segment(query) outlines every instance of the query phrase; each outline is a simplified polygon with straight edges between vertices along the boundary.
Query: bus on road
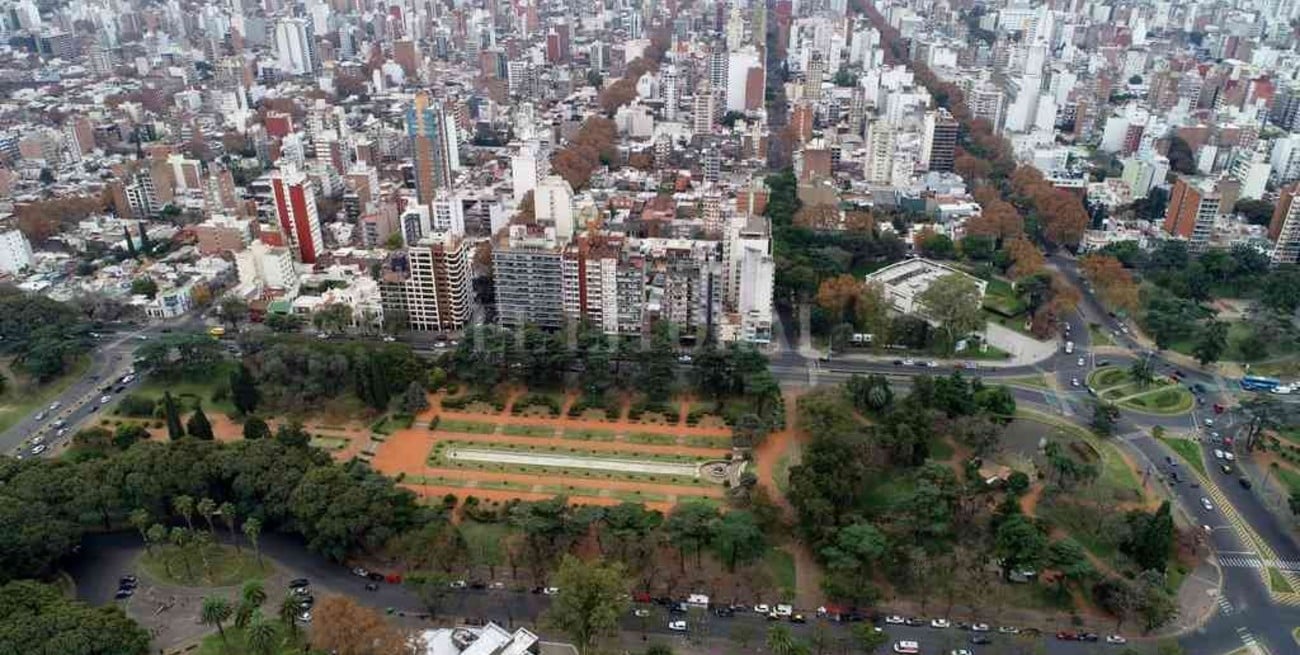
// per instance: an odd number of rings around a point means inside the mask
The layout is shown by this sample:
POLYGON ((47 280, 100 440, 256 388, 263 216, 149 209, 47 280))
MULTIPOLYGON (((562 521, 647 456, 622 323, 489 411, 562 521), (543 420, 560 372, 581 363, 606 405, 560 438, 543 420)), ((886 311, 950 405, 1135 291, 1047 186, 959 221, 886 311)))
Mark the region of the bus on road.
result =
POLYGON ((1259 376, 1247 375, 1240 380, 1240 384, 1243 390, 1268 392, 1272 391, 1282 384, 1278 379, 1259 376))

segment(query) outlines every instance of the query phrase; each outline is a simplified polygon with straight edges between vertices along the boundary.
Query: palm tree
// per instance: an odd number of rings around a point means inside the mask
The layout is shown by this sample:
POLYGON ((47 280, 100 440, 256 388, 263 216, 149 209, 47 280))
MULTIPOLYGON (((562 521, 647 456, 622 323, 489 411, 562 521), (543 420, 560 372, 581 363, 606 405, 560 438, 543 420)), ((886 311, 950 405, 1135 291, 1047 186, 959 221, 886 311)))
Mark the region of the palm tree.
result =
POLYGON ((243 523, 243 531, 245 535, 254 549, 259 568, 263 567, 258 540, 262 526, 260 520, 256 518, 250 518, 243 523))
POLYGON ((241 600, 248 603, 254 607, 259 607, 264 604, 267 599, 267 594, 261 580, 249 580, 243 586, 241 592, 241 600))
POLYGON ((798 650, 788 627, 783 625, 773 625, 768 631, 766 639, 766 645, 773 655, 794 655, 798 650))
POLYGON ((193 579, 192 569, 188 555, 186 552, 186 547, 190 542, 190 534, 185 528, 177 527, 170 530, 169 537, 170 541, 176 548, 185 567, 187 577, 193 579))
POLYGON ((182 516, 190 530, 193 531, 192 516, 194 511, 195 505, 194 499, 190 496, 186 495, 180 495, 173 499, 173 509, 182 516))
MULTIPOLYGON (((147 547, 152 548, 152 546, 164 544, 168 539, 168 533, 166 528, 162 524, 155 523, 149 526, 145 533, 145 539, 147 547)), ((163 558, 164 566, 170 576, 170 565, 169 560, 163 558)))
POLYGON ((251 621, 245 632, 245 644, 248 650, 256 655, 273 655, 276 645, 277 634, 274 625, 263 617, 259 611, 255 611, 251 621))
POLYGON ((215 539, 215 531, 213 521, 213 517, 217 510, 217 505, 215 501, 208 497, 204 497, 198 501, 196 507, 198 514, 204 518, 209 527, 209 531, 215 539))
POLYGON ((301 611, 297 599, 291 595, 286 595, 280 603, 277 614, 280 621, 287 629, 291 638, 296 639, 298 631, 297 617, 301 611))
POLYGON ((226 637, 222 623, 229 619, 232 613, 232 608, 230 602, 224 598, 218 597, 204 597, 200 614, 201 624, 215 626, 218 630, 224 646, 227 642, 226 637))
POLYGON ((224 502, 216 509, 220 515, 229 532, 238 554, 241 550, 241 547, 235 531, 236 515, 236 510, 233 504, 229 502, 224 502))
POLYGON ((147 552, 152 555, 152 549, 153 545, 148 536, 148 530, 150 523, 150 517, 146 510, 138 508, 130 513, 129 520, 133 527, 137 529, 145 543, 147 552))
POLYGON ((1154 378, 1154 372, 1150 357, 1143 357, 1134 361, 1129 367, 1128 372, 1130 376, 1140 388, 1145 389, 1150 385, 1154 378))

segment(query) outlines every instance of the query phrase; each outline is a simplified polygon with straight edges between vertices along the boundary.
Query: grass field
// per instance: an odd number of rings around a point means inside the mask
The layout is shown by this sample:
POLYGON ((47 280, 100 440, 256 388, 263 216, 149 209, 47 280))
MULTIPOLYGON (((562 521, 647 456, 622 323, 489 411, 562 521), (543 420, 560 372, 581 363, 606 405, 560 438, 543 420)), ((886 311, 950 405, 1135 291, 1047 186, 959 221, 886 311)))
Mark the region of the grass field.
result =
POLYGON ((1295 590, 1282 573, 1276 568, 1268 568, 1270 585, 1273 591, 1281 593, 1294 593, 1295 590))
POLYGON ((34 387, 22 381, 15 380, 12 371, 6 375, 6 390, 0 397, 0 432, 8 429, 29 415, 44 407, 56 397, 84 375, 90 366, 90 357, 83 357, 76 362, 65 375, 47 384, 34 387))
POLYGON ((1182 414, 1191 410, 1195 403, 1195 399, 1189 391, 1181 385, 1158 379, 1146 388, 1141 387, 1131 379, 1127 369, 1115 367, 1108 367, 1093 371, 1088 377, 1088 386, 1095 390, 1099 397, 1117 403, 1123 408, 1151 414, 1170 415, 1182 414))
POLYGON ((496 425, 491 423, 448 419, 439 419, 436 429, 443 431, 476 434, 490 434, 495 432, 496 425))
MULTIPOLYGON (((203 638, 194 655, 262 655, 247 648, 244 630, 228 624, 224 629, 225 640, 219 633, 215 632, 203 638)), ((279 645, 271 651, 271 655, 296 655, 304 652, 303 634, 300 630, 297 637, 291 637, 288 628, 278 621, 274 621, 277 637, 274 642, 279 645)), ((263 612, 270 612, 269 608, 263 612)))
POLYGON ((1008 378, 991 378, 995 382, 1008 385, 1044 389, 1051 389, 1043 375, 1035 374, 1037 375, 1008 378))
POLYGON ((209 544, 201 550, 196 546, 181 548, 171 545, 156 546, 141 556, 139 562, 143 570, 152 578, 162 583, 188 587, 220 587, 240 584, 247 580, 267 577, 275 571, 263 558, 263 568, 259 566, 252 552, 247 551, 237 552, 233 547, 216 544, 209 544))
POLYGON ((1090 323, 1088 327, 1091 346, 1111 346, 1116 345, 1114 341, 1106 331, 1097 324, 1090 323))
POLYGON ((555 428, 550 426, 525 425, 521 424, 509 424, 502 427, 503 434, 518 436, 545 437, 553 437, 555 433, 555 428))
POLYGON ((181 404, 183 411, 192 411, 200 401, 206 412, 218 411, 232 417, 237 416, 237 411, 228 397, 217 400, 212 399, 218 391, 228 387, 228 373, 220 370, 216 370, 204 380, 172 380, 149 377, 132 394, 156 400, 162 398, 165 392, 169 391, 181 404))
POLYGON ((793 598, 796 592, 797 586, 796 570, 793 556, 784 549, 772 548, 765 555, 764 560, 767 568, 772 577, 773 586, 777 588, 783 600, 793 598))
POLYGON ((1290 494, 1300 493, 1300 473, 1289 467, 1285 466, 1279 466, 1274 469, 1278 478, 1287 488, 1290 494))
POLYGON ((1197 470, 1203 476, 1209 477, 1208 475, 1200 447, 1196 442, 1187 439, 1172 437, 1160 437, 1159 440, 1173 450, 1186 462, 1197 470))
POLYGON ((311 439, 310 445, 314 447, 329 451, 340 450, 346 448, 349 442, 347 439, 335 437, 318 436, 311 439))
POLYGON ((1099 483, 1105 484, 1118 491, 1143 494, 1143 489, 1139 480, 1114 443, 1099 438, 1086 429, 1033 410, 1021 408, 1016 411, 1017 418, 1021 418, 1052 426, 1062 432, 1075 437, 1087 443, 1099 454, 1102 461, 1102 469, 1099 483))

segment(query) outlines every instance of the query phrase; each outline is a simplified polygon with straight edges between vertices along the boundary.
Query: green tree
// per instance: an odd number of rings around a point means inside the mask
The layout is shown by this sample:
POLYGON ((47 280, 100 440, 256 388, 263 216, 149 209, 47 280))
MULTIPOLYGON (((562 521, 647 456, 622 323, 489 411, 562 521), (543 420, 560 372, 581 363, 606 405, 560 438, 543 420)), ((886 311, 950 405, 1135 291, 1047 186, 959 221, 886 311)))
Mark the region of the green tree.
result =
POLYGON ((195 509, 195 502, 192 496, 186 495, 178 495, 172 501, 172 507, 175 512, 181 516, 186 523, 189 530, 193 531, 193 526, 192 519, 195 509))
POLYGON ((1093 400, 1092 405, 1093 411, 1090 426, 1098 435, 1109 436, 1113 434, 1120 416, 1119 408, 1113 403, 1100 400, 1093 400))
POLYGON ((1268 225, 1271 220, 1274 209, 1273 205, 1267 201, 1256 199, 1242 199, 1237 201, 1233 208, 1233 212, 1243 215, 1249 223, 1255 225, 1268 225))
POLYGON ((1005 519, 997 529, 995 540, 995 553, 1001 560, 1002 577, 1008 580, 1013 572, 1025 570, 1036 570, 1043 562, 1047 549, 1047 540, 1041 529, 1023 515, 1014 515, 1005 519))
POLYGON ((1133 361, 1128 368, 1128 372, 1131 379, 1141 388, 1146 389, 1154 380, 1155 374, 1154 365, 1150 357, 1142 357, 1133 361))
POLYGON ((889 638, 888 634, 871 623, 858 623, 853 626, 852 631, 855 640, 862 651, 869 654, 874 653, 888 642, 889 638))
POLYGON ((219 301, 218 308, 218 313, 223 323, 229 325, 232 330, 236 330, 241 322, 247 319, 249 312, 249 304, 242 298, 235 295, 226 295, 219 301))
POLYGON ((752 413, 745 413, 737 418, 732 428, 732 444, 733 448, 752 449, 760 445, 769 433, 768 426, 756 415, 752 413))
POLYGON ((294 419, 280 425, 277 429, 275 435, 275 440, 280 443, 290 447, 299 448, 306 448, 310 443, 311 436, 306 431, 300 421, 294 419))
POLYGON ((676 377, 676 356, 674 352, 674 340, 672 336, 672 326, 665 322, 657 324, 651 337, 650 347, 640 353, 639 360, 638 387, 651 401, 660 402, 666 400, 671 394, 674 388, 676 377))
POLYGON ((413 416, 428 409, 429 404, 424 386, 417 381, 412 380, 404 392, 402 404, 404 412, 413 416))
POLYGON ((223 645, 228 645, 227 638, 224 632, 223 623, 231 618, 233 610, 229 601, 221 597, 204 597, 202 603, 200 614, 200 623, 217 628, 223 645))
POLYGON ((829 596, 835 599, 858 604, 866 604, 873 601, 877 592, 872 581, 877 566, 884 558, 888 549, 888 540, 880 530, 867 522, 855 522, 836 531, 832 543, 821 550, 821 556, 826 562, 828 575, 823 578, 823 584, 829 596))
POLYGON ((243 524, 242 529, 245 536, 254 550, 259 567, 263 568, 262 559, 260 553, 259 539, 262 527, 261 521, 255 517, 250 517, 243 524))
POLYGON ((189 435, 201 440, 212 440, 214 437, 213 429, 200 404, 196 402, 196 407, 194 412, 187 421, 186 427, 186 431, 189 435))
POLYGON ((679 559, 683 572, 686 551, 694 551, 696 558, 696 566, 700 566, 700 556, 704 547, 712 542, 716 533, 719 519, 719 513, 716 507, 707 503, 696 501, 686 501, 675 506, 665 522, 664 526, 670 541, 679 550, 679 559))
POLYGON ((158 290, 158 285, 153 279, 147 276, 144 276, 133 279, 130 286, 130 291, 132 295, 141 295, 146 297, 151 300, 156 297, 158 290))
POLYGON ((1228 328, 1226 323, 1215 320, 1210 320, 1203 325, 1193 348, 1193 354, 1201 365, 1205 366, 1218 360, 1227 347, 1227 336, 1228 328))
POLYGON ((272 436, 270 428, 266 421, 257 416, 248 416, 245 420, 243 426, 243 438, 247 440, 269 439, 272 436))
POLYGON ((1163 572, 1173 551, 1175 538, 1175 530, 1169 501, 1164 501, 1155 513, 1149 515, 1144 512, 1134 512, 1129 515, 1129 536, 1121 545, 1121 549, 1133 558, 1141 569, 1163 572))
POLYGON ((552 582, 559 590, 544 618, 547 624, 565 633, 584 655, 592 651, 600 637, 615 632, 619 619, 628 611, 625 596, 627 585, 622 564, 599 561, 584 562, 566 554, 552 582))
POLYGON ((980 329, 985 324, 978 286, 974 281, 964 274, 954 273, 936 279, 916 299, 928 317, 937 322, 949 338, 945 346, 950 353, 957 340, 980 329))
POLYGON ((767 547, 766 535, 759 525, 752 512, 741 510, 734 510, 726 513, 717 524, 712 544, 719 557, 726 565, 729 571, 734 572, 737 564, 753 562, 763 555, 767 547))
POLYGON ((1058 584, 1062 591, 1067 581, 1079 583, 1094 576, 1096 571, 1088 557, 1084 548, 1075 540, 1067 538, 1049 544, 1047 556, 1047 563, 1061 573, 1058 579, 1058 584))
POLYGON ((448 574, 440 571, 414 571, 405 575, 403 579, 403 585, 412 590, 432 618, 436 618, 441 611, 442 605, 449 593, 452 580, 448 574))
POLYGON ((255 611, 245 632, 245 641, 247 649, 255 655, 273 655, 278 645, 277 640, 277 633, 274 624, 264 618, 260 611, 255 611))
POLYGON ((197 502, 196 506, 196 510, 199 515, 203 517, 209 528, 209 532, 215 537, 215 527, 213 522, 213 518, 217 511, 217 505, 215 501, 208 497, 204 497, 197 502))
POLYGON ((181 422, 177 405, 169 390, 164 392, 164 416, 167 428, 169 438, 174 441, 179 439, 186 435, 181 422))
POLYGON ((129 521, 133 527, 137 529, 146 546, 148 552, 152 555, 152 543, 148 540, 147 531, 150 524, 150 517, 148 511, 138 508, 131 512, 129 516, 129 521))
POLYGON ((237 518, 237 511, 233 503, 228 501, 222 503, 217 509, 217 514, 219 514, 229 533, 231 540, 235 547, 238 553, 241 548, 235 530, 235 526, 237 518))
POLYGON ((288 631, 291 640, 296 641, 299 628, 297 622, 297 617, 301 611, 298 599, 294 596, 290 594, 285 596, 280 603, 277 610, 277 617, 281 623, 288 631))
POLYGON ((128 257, 135 260, 138 256, 136 248, 128 227, 123 224, 123 233, 125 240, 128 257))
POLYGON ((123 423, 114 431, 113 442, 114 447, 120 450, 125 450, 135 443, 148 440, 151 435, 143 425, 123 423))
POLYGON ((236 370, 231 373, 229 383, 232 403, 240 415, 246 416, 255 411, 261 399, 260 392, 250 370, 241 362, 236 370))

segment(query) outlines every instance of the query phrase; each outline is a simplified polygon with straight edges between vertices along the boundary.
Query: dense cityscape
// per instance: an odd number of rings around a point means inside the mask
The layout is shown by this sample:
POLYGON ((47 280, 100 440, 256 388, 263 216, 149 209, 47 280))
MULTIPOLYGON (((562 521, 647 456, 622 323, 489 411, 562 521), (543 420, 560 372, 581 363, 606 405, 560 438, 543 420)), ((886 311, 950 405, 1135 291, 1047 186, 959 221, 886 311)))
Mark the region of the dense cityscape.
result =
POLYGON ((0 652, 63 655, 537 655, 770 653, 774 655, 1279 655, 1300 649, 1300 3, 1289 0, 1227 2, 975 0, 240 1, 0 0, 0 652))

